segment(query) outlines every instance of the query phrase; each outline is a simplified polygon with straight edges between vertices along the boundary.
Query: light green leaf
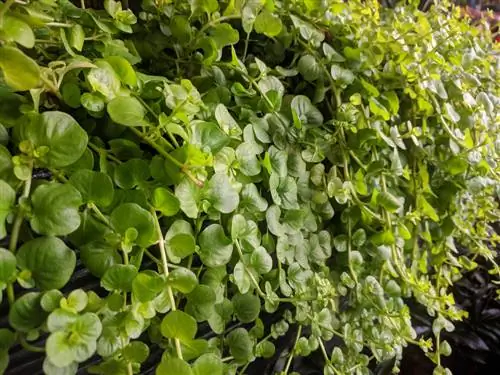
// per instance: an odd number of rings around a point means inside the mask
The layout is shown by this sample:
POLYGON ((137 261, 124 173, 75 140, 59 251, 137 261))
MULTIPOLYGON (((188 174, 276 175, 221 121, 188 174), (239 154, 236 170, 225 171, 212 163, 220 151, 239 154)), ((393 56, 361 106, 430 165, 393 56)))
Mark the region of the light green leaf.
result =
POLYGON ((16 198, 16 194, 9 184, 3 180, 0 180, 0 239, 4 239, 7 233, 5 226, 5 221, 12 210, 14 206, 16 198))
POLYGON ((81 193, 84 203, 94 203, 102 207, 107 207, 112 203, 114 195, 113 183, 110 177, 105 173, 88 170, 78 170, 70 176, 70 183, 81 193))
POLYGON ((297 95, 292 99, 291 103, 291 107, 292 111, 297 117, 301 125, 306 126, 318 126, 323 124, 323 116, 319 110, 313 105, 308 97, 301 95, 297 95))
POLYGON ((132 283, 132 292, 134 296, 137 300, 141 302, 145 302, 152 301, 159 293, 165 289, 166 283, 164 279, 156 272, 150 270, 146 270, 137 274, 132 283))
POLYGON ((249 183, 251 184, 245 184, 241 192, 241 197, 240 208, 250 213, 261 212, 265 212, 268 206, 267 201, 260 195, 258 190, 255 184, 249 183))
POLYGON ((144 126, 148 124, 144 120, 146 113, 145 109, 138 99, 133 97, 121 96, 115 98, 108 103, 107 107, 107 111, 112 120, 117 123, 122 125, 135 127, 136 126, 144 126))
POLYGON ((259 13, 255 19, 254 26, 256 32, 271 37, 277 36, 281 32, 282 28, 282 22, 280 18, 267 10, 264 10, 259 13))
POLYGON ((177 311, 172 311, 166 315, 161 324, 161 331, 163 335, 168 338, 174 339, 174 338, 178 339, 182 342, 188 342, 194 338, 196 334, 197 330, 197 323, 195 319, 191 316, 180 310, 175 310, 177 311))
POLYGON ((135 203, 123 203, 113 210, 110 217, 110 221, 112 225, 118 233, 124 236, 129 228, 133 228, 137 231, 138 235, 135 241, 139 246, 147 247, 154 243, 156 239, 155 236, 155 224, 154 219, 150 212, 144 209, 135 203))
POLYGON ((400 208, 402 204, 400 199, 388 192, 382 192, 377 195, 377 203, 388 211, 390 212, 394 212, 400 208))
POLYGON ((172 261, 178 263, 181 259, 193 254, 196 248, 195 239, 193 235, 193 231, 190 224, 183 220, 175 220, 167 231, 165 238, 167 252, 172 261))
POLYGON ((69 234, 73 232, 79 227, 81 219, 78 211, 79 207, 82 203, 82 197, 76 188, 69 184, 62 184, 54 182, 38 186, 32 196, 32 215, 30 219, 30 223, 34 231, 40 234, 47 235, 61 236, 69 234))
POLYGON ((390 119, 391 116, 389 112, 378 100, 373 97, 369 97, 369 106, 370 110, 374 115, 382 117, 386 121, 390 119))
POLYGON ((345 58, 341 55, 330 45, 325 42, 325 43, 322 44, 322 49, 325 56, 330 62, 344 62, 345 58))
POLYGON ((220 23, 211 28, 209 32, 210 35, 217 45, 219 49, 223 48, 223 47, 237 43, 239 40, 239 34, 237 30, 233 28, 230 24, 226 23, 220 23))
POLYGON ((274 203, 282 208, 289 210, 295 210, 299 209, 298 200, 298 196, 297 195, 298 191, 296 181, 292 177, 288 176, 284 178, 279 177, 273 173, 270 178, 269 182, 271 193, 274 203))
POLYGON ((21 127, 21 139, 30 141, 35 149, 42 147, 48 147, 47 151, 37 157, 50 168, 56 168, 65 167, 76 162, 82 156, 86 149, 88 141, 88 135, 71 116, 65 113, 57 111, 48 111, 39 115, 24 123, 21 127))
POLYGON ((199 254, 202 261, 207 267, 215 267, 227 264, 231 258, 233 250, 233 245, 231 240, 227 238, 221 225, 217 224, 212 224, 203 230, 199 237, 199 246, 200 244, 199 254))
POLYGON ((181 181, 175 188, 175 196, 179 199, 180 205, 181 210, 185 213, 187 217, 192 218, 197 218, 199 211, 198 205, 200 194, 200 188, 194 184, 191 180, 186 177, 184 177, 181 181))
POLYGON ((339 84, 343 86, 345 85, 345 86, 349 85, 353 82, 355 78, 354 74, 350 70, 343 68, 338 65, 333 64, 331 68, 331 75, 334 80, 339 84))
POLYGON ((78 51, 82 51, 83 45, 84 45, 85 35, 83 27, 79 24, 73 24, 70 30, 69 41, 70 44, 72 48, 78 51))
POLYGON ((193 145, 196 145, 203 149, 208 148, 212 154, 216 154, 218 152, 228 144, 229 144, 230 140, 229 136, 225 133, 222 130, 216 123, 210 122, 201 121, 193 122, 193 133, 191 141, 193 145))
POLYGON ((137 76, 135 71, 129 61, 123 57, 119 56, 111 56, 104 58, 111 66, 121 81, 123 83, 131 87, 137 86, 137 76))
POLYGON ((200 284, 193 291, 186 296, 188 301, 185 308, 185 312, 186 312, 192 316, 199 322, 207 320, 213 315, 215 311, 216 295, 213 288, 209 286, 200 284))
POLYGON ((137 275, 138 271, 136 267, 132 265, 115 264, 110 267, 103 276, 101 280, 101 286, 105 289, 109 291, 117 291, 130 292, 132 288, 133 281, 137 275))
POLYGON ((363 87, 371 96, 378 97, 380 94, 379 90, 377 88, 367 81, 361 78, 360 81, 363 87))
POLYGON ((193 375, 223 375, 223 363, 220 357, 212 353, 208 353, 201 356, 194 362, 193 367, 193 375))
POLYGON ((5 284, 9 283, 15 280, 16 272, 16 259, 15 255, 6 249, 0 248, 0 290, 2 290, 5 284))
POLYGON ((41 307, 40 303, 41 297, 41 293, 35 292, 29 292, 16 299, 16 300, 10 309, 8 318, 10 326, 20 332, 28 332, 41 326, 45 321, 47 314, 41 307))
POLYGON ((7 42, 15 42, 27 48, 32 48, 35 43, 35 36, 30 26, 19 18, 11 16, 7 13, 3 18, 3 22, 2 27, 0 31, 0 38, 7 42))
POLYGON ((247 272, 247 270, 244 264, 240 261, 238 261, 235 266, 233 272, 234 283, 236 284, 240 293, 246 293, 250 290, 251 284, 251 280, 247 272))
POLYGON ((234 358, 237 363, 243 364, 249 362, 253 359, 253 347, 254 345, 246 329, 242 328, 237 328, 230 332, 226 338, 226 342, 229 347, 230 353, 234 358))
POLYGON ((87 80, 94 91, 100 93, 108 100, 114 99, 119 92, 121 88, 121 83, 119 78, 110 64, 104 60, 100 60, 95 62, 96 67, 89 70, 87 74, 87 80))
POLYGON ((273 263, 272 258, 264 247, 258 246, 251 255, 250 263, 255 270, 260 274, 265 274, 271 271, 273 263))
POLYGON ((239 163, 239 168, 242 173, 247 176, 255 176, 259 174, 261 170, 261 165, 255 151, 255 147, 250 143, 244 142, 239 145, 236 149, 236 156, 239 163))
POLYGON ((121 263, 122 259, 120 255, 116 249, 102 240, 98 240, 96 241, 92 241, 80 247, 80 257, 83 263, 92 274, 97 277, 101 278, 104 274, 112 265, 121 263))
MULTIPOLYGON (((181 359, 176 357, 166 356, 162 358, 160 365, 156 368, 156 375, 193 375, 191 368, 188 363, 181 359)), ((190 0, 193 1, 200 1, 198 0, 190 0)))
POLYGON ((259 12, 265 4, 265 0, 246 0, 241 10, 242 24, 244 30, 248 35, 252 31, 254 23, 255 23, 257 16, 259 12))
POLYGON ((198 279, 194 273, 190 270, 186 268, 176 268, 171 271, 167 279, 168 284, 173 288, 179 290, 182 294, 187 294, 193 291, 198 284, 198 279))
POLYGON ((215 110, 215 117, 219 125, 224 132, 230 136, 236 136, 241 135, 242 131, 238 124, 229 112, 227 108, 224 104, 218 104, 215 110))
POLYGON ((429 203, 424 197, 423 195, 419 195, 417 198, 417 207, 421 212, 424 215, 428 217, 432 220, 436 222, 440 221, 439 220, 439 217, 436 211, 429 203))
POLYGON ((232 298, 232 302, 236 316, 242 323, 249 323, 253 321, 258 318, 260 311, 261 305, 259 297, 249 293, 244 294, 237 294, 232 298))
POLYGON ((163 187, 159 187, 154 190, 153 195, 153 200, 152 202, 156 210, 161 212, 165 216, 174 216, 178 212, 180 208, 180 204, 178 198, 169 190, 163 187))
POLYGON ((35 282, 37 287, 43 290, 58 289, 63 287, 69 280, 73 272, 76 265, 76 257, 74 252, 61 240, 55 237, 41 237, 32 240, 22 245, 17 254, 17 262, 19 267, 23 270, 27 270, 31 272, 31 276, 35 282))
POLYGON ((145 362, 149 355, 150 351, 148 346, 144 343, 140 341, 133 341, 123 349, 123 356, 128 360, 132 362, 139 363, 145 362))
POLYGON ((307 54, 309 55, 304 55, 299 59, 297 67, 299 71, 306 80, 311 82, 317 80, 321 75, 322 71, 320 66, 316 60, 314 56, 307 54))
POLYGON ((233 187, 227 175, 220 173, 215 173, 208 182, 203 193, 203 198, 211 203, 212 207, 222 213, 231 213, 238 207, 239 201, 239 194, 233 187))
POLYGON ((25 91, 37 87, 40 81, 40 69, 36 62, 26 55, 23 52, 16 48, 7 46, 0 47, 0 68, 2 69, 5 82, 9 86, 16 91, 25 91))

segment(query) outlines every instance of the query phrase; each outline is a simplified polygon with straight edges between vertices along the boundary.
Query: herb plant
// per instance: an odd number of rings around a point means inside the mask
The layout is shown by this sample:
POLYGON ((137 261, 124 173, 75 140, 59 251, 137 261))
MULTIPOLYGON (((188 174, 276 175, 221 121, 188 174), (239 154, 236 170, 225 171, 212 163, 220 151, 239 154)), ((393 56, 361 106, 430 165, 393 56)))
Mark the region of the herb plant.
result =
POLYGON ((0 291, 9 304, 8 327, 0 329, 0 374, 8 367, 8 349, 17 343, 29 350, 44 353, 45 374, 74 374, 82 363, 96 355, 101 361, 87 371, 96 374, 138 374, 153 344, 164 350, 156 375, 244 374, 256 358, 274 356, 274 342, 292 326, 297 327, 295 345, 287 356, 282 374, 289 374, 294 358, 318 351, 324 356, 324 374, 369 374, 369 364, 395 358, 395 373, 405 345, 416 342, 436 365, 434 375, 451 373, 441 365, 441 358, 452 350, 440 332, 453 330, 453 321, 464 318, 448 289, 466 272, 475 268, 478 257, 486 259, 493 274, 499 273, 492 247, 499 241, 490 224, 499 218, 498 197, 500 192, 499 57, 488 31, 472 27, 445 1, 423 14, 412 0, 392 9, 381 9, 377 1, 247 0, 144 0, 136 13, 117 1, 105 0, 102 11, 64 0, 4 1, 0 8, 0 240, 0 291), (411 297, 434 317, 432 339, 420 338, 414 330, 407 302, 411 297), (77 264, 101 280, 97 290, 71 289, 71 279, 77 264), (281 318, 271 326, 263 325, 263 315, 275 313, 281 318), (343 343, 327 351, 325 343, 336 336, 343 343), (468 251, 457 252, 458 243, 468 251))

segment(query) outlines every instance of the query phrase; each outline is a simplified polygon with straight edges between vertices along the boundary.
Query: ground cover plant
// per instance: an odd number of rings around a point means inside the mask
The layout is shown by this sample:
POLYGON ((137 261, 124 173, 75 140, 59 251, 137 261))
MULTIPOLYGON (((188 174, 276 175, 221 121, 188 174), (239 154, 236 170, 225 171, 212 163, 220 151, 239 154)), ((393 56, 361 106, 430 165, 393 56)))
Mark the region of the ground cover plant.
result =
POLYGON ((159 375, 245 374, 254 359, 272 357, 276 341, 294 327, 294 347, 284 355, 282 374, 291 374, 294 359, 318 353, 324 357, 324 374, 369 374, 369 365, 394 358, 392 371, 397 372, 404 346, 417 343, 435 365, 434 375, 449 374, 440 361, 453 349, 441 335, 466 315, 455 304, 449 288, 481 260, 494 276, 499 274, 493 249, 498 239, 491 226, 499 217, 500 170, 499 83, 500 59, 487 29, 472 27, 445 1, 423 14, 412 1, 384 10, 375 1, 249 0, 146 0, 139 3, 105 0, 103 10, 64 0, 6 1, 0 7, 0 292, 9 305, 8 324, 0 330, 0 374, 8 367, 10 347, 17 345, 44 355, 43 371, 47 374, 72 374, 92 356, 101 360, 87 371, 96 374, 138 374, 153 344, 165 350, 155 372, 159 375), (433 319, 431 338, 420 337, 412 326, 409 299, 422 306, 433 319), (70 287, 77 263, 101 280, 95 291, 70 287), (277 323, 262 324, 265 314, 280 314, 277 323), (335 337, 339 345, 324 346, 335 337))

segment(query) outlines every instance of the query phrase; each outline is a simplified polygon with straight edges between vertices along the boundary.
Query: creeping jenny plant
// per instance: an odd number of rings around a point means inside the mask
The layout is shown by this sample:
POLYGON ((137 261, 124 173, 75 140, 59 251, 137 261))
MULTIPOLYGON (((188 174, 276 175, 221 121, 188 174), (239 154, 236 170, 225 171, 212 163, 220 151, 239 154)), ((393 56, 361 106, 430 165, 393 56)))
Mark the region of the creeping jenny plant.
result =
POLYGON ((499 272, 491 246, 499 241, 489 225, 498 218, 500 132, 499 55, 487 32, 469 26, 447 2, 421 14, 412 0, 393 10, 381 9, 376 1, 304 0, 143 0, 141 10, 134 13, 120 2, 105 0, 103 10, 88 9, 65 0, 6 1, 0 7, 0 280, 0 295, 9 306, 8 325, 0 329, 0 374, 8 367, 8 350, 15 344, 43 354, 45 374, 75 374, 80 364, 94 356, 100 360, 87 371, 97 374, 138 374, 153 345, 164 350, 157 375, 244 374, 256 357, 273 358, 276 340, 294 326, 296 337, 280 371, 289 375, 295 358, 317 351, 324 356, 324 374, 369 374, 368 365, 395 358, 395 373, 406 344, 416 342, 436 365, 435 374, 449 374, 440 361, 452 348, 439 334, 465 315, 455 305, 449 287, 481 257, 490 261, 493 274, 499 272), (418 337, 413 328, 407 300, 417 300, 434 318, 433 337, 418 337), (77 264, 101 280, 96 290, 71 289, 71 279, 77 264), (263 315, 280 314, 272 325, 263 324, 263 315), (333 348, 325 343, 335 337, 341 341, 333 348))

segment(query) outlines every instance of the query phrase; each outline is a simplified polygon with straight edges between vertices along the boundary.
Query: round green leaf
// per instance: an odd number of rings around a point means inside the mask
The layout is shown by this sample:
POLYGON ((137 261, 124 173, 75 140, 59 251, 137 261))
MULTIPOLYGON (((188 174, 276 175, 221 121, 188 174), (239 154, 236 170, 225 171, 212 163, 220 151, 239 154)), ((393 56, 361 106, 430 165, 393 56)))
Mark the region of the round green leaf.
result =
POLYGON ((141 363, 145 361, 148 357, 150 352, 148 346, 144 343, 140 341, 133 341, 123 349, 123 356, 127 359, 132 362, 141 363))
POLYGON ((19 268, 31 271, 31 276, 35 282, 37 287, 43 290, 58 289, 62 288, 69 280, 76 266, 76 257, 74 252, 61 240, 55 237, 41 237, 32 240, 24 244, 19 250, 17 254, 17 260, 19 268))
POLYGON ((83 154, 86 149, 88 141, 88 135, 71 116, 65 113, 57 111, 48 111, 23 124, 21 132, 23 140, 29 140, 35 148, 44 147, 48 147, 48 151, 38 158, 49 167, 54 168, 58 168, 67 166, 77 161, 83 154))
POLYGON ((35 292, 29 292, 18 298, 11 307, 9 313, 9 323, 12 328, 22 332, 28 332, 41 326, 44 322, 47 316, 47 314, 42 308, 40 304, 41 297, 41 293, 35 292))
POLYGON ((36 62, 26 55, 23 52, 16 48, 7 46, 0 47, 0 68, 2 69, 5 82, 13 89, 17 91, 25 91, 37 87, 40 81, 40 69, 36 62))
POLYGON ((260 246, 253 251, 252 255, 251 253, 250 263, 255 270, 260 274, 265 274, 271 271, 273 265, 272 258, 264 247, 260 246))
POLYGON ((301 95, 297 95, 292 99, 291 104, 291 108, 293 113, 297 116, 298 120, 302 125, 307 126, 318 126, 323 124, 323 116, 319 110, 313 105, 308 97, 301 95))
POLYGON ((0 239, 3 239, 7 234, 5 226, 5 221, 12 210, 16 199, 16 194, 12 187, 4 181, 0 179, 0 239))
POLYGON ((235 314, 238 319, 243 323, 249 323, 255 320, 259 316, 261 303, 259 297, 252 294, 246 293, 248 294, 237 294, 233 297, 232 302, 235 314))
POLYGON ((160 364, 156 370, 156 375, 193 375, 191 368, 188 363, 181 359, 180 358, 168 356, 163 358, 160 364))
POLYGON ((131 87, 135 87, 137 84, 137 76, 135 71, 130 63, 124 57, 118 56, 110 56, 105 58, 105 59, 112 67, 115 72, 123 83, 131 87))
POLYGON ((124 236, 126 232, 129 228, 133 228, 137 230, 138 235, 135 241, 139 246, 147 247, 155 242, 155 224, 154 219, 150 212, 145 210, 135 203, 124 203, 113 210, 110 219, 111 223, 118 233, 124 236))
POLYGON ((34 231, 40 234, 60 236, 69 234, 73 232, 79 227, 81 219, 78 211, 79 207, 82 203, 82 197, 76 188, 69 184, 62 184, 53 182, 48 184, 40 185, 35 191, 32 197, 32 203, 33 209, 30 223, 34 231))
POLYGON ((312 55, 303 55, 299 60, 297 67, 299 71, 306 80, 311 82, 317 80, 321 75, 322 71, 320 66, 316 60, 312 55))
POLYGON ((16 259, 15 255, 6 249, 0 248, 0 291, 2 288, 2 286, 15 280, 16 270, 16 259))
POLYGON ((180 208, 180 204, 178 198, 169 190, 165 188, 159 187, 154 190, 153 197, 153 204, 156 210, 161 212, 164 216, 171 216, 176 215, 180 208))
POLYGON ((253 343, 249 335, 247 330, 243 328, 237 328, 229 333, 229 334, 226 338, 226 343, 228 344, 231 355, 234 357, 235 361, 242 364, 251 361, 253 357, 253 343))
POLYGON ((138 301, 143 302, 147 302, 153 300, 165 287, 165 280, 157 273, 153 271, 145 271, 138 274, 133 281, 132 286, 132 291, 134 296, 138 301))
POLYGON ((193 367, 193 375, 223 375, 223 364, 220 357, 212 353, 208 353, 201 356, 194 362, 193 367))
POLYGON ((35 43, 35 36, 30 26, 19 18, 13 17, 7 14, 3 18, 3 22, 2 27, 0 31, 0 36, 3 40, 8 42, 13 41, 27 48, 32 48, 35 43))
POLYGON ((177 220, 172 223, 165 236, 166 248, 169 257, 174 262, 178 263, 181 259, 194 253, 196 246, 195 239, 193 235, 193 231, 190 224, 183 220, 177 220))
POLYGON ((105 273, 101 280, 101 286, 105 289, 109 291, 120 291, 127 292, 131 291, 133 282, 138 273, 138 271, 136 267, 132 265, 115 264, 108 269, 105 273))
POLYGON ((238 193, 231 184, 227 175, 222 173, 215 173, 206 185, 204 193, 204 198, 209 201, 216 210, 222 213, 231 213, 238 207, 239 201, 239 197, 238 193))
POLYGON ((191 316, 180 310, 175 310, 177 311, 172 311, 163 318, 161 325, 161 331, 163 335, 168 338, 174 338, 178 339, 182 342, 188 342, 194 338, 196 334, 197 330, 197 323, 195 319, 191 316))
POLYGON ((206 285, 200 284, 193 291, 186 296, 188 301, 184 310, 200 322, 208 319, 213 315, 215 311, 216 295, 214 289, 211 287, 206 285))
POLYGON ((182 293, 186 294, 192 292, 198 284, 198 279, 194 273, 190 270, 186 268, 176 268, 170 272, 167 281, 169 285, 173 288, 178 290, 182 293))
POLYGON ((40 304, 43 310, 47 312, 51 312, 60 307, 60 302, 64 296, 63 295, 59 290, 55 289, 54 289, 44 293, 41 299, 40 304))
POLYGON ((133 97, 122 96, 114 98, 111 102, 109 102, 107 107, 107 111, 112 120, 117 123, 122 125, 129 126, 143 126, 146 124, 144 120, 145 114, 146 114, 145 109, 139 101, 139 100, 133 97))
POLYGON ((255 19, 254 27, 256 32, 271 37, 277 36, 281 32, 282 28, 282 22, 279 16, 275 15, 267 10, 263 10, 263 11, 259 13, 255 19))
POLYGON ((112 203, 114 194, 113 184, 111 178, 105 173, 88 170, 78 170, 70 176, 70 183, 80 192, 85 203, 94 203, 100 206, 104 207, 108 206, 112 203))
POLYGON ((90 242, 80 248, 80 257, 83 263, 92 274, 97 277, 102 277, 104 274, 112 265, 121 263, 122 259, 117 250, 109 245, 98 240, 90 242))
POLYGON ((207 267, 215 267, 227 264, 231 258, 233 250, 233 245, 231 240, 227 238, 221 225, 217 224, 213 224, 204 229, 199 238, 199 246, 200 244, 199 254, 202 261, 207 267))

